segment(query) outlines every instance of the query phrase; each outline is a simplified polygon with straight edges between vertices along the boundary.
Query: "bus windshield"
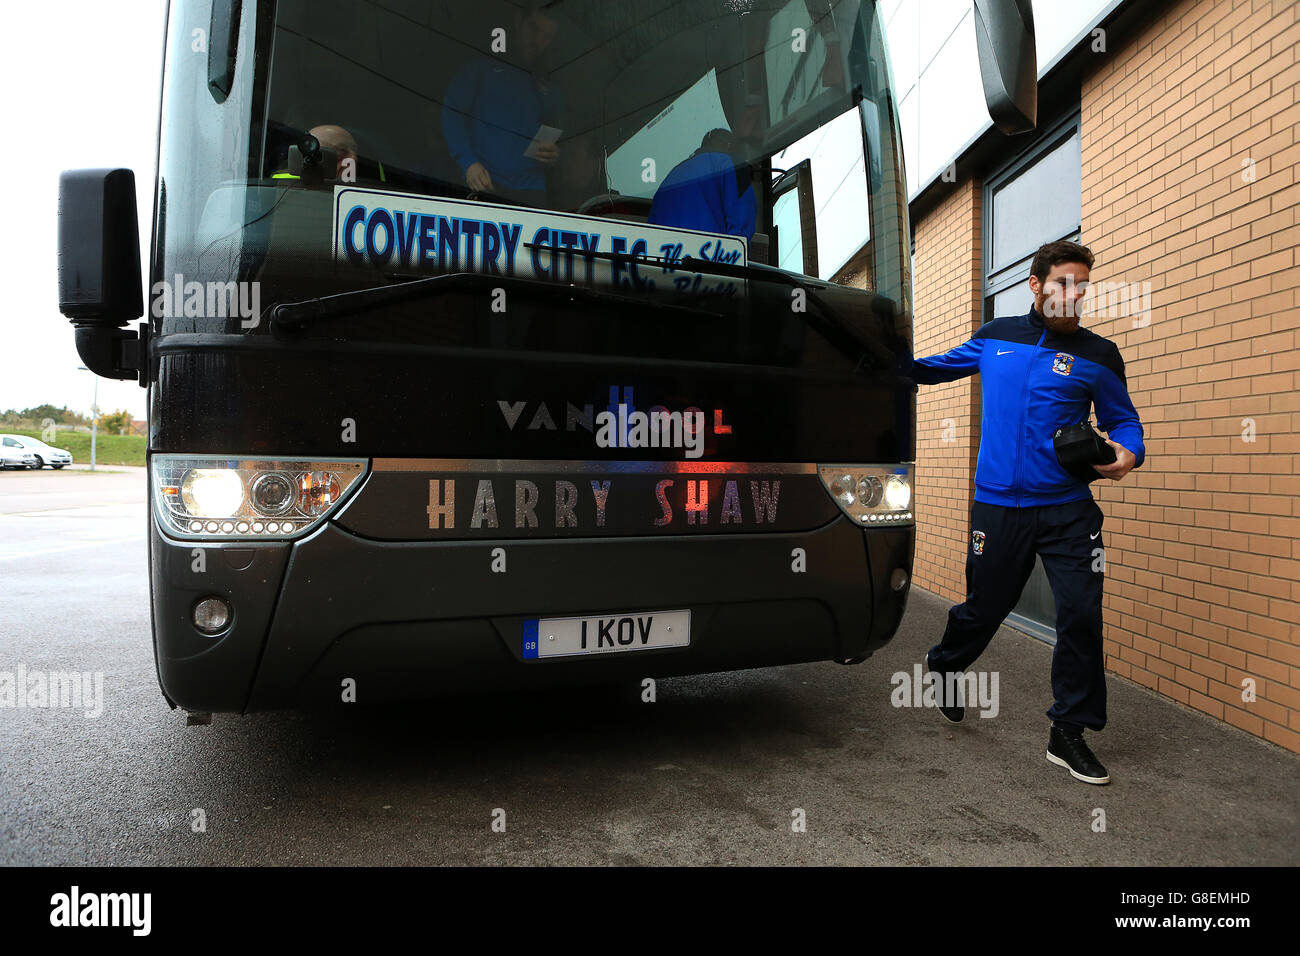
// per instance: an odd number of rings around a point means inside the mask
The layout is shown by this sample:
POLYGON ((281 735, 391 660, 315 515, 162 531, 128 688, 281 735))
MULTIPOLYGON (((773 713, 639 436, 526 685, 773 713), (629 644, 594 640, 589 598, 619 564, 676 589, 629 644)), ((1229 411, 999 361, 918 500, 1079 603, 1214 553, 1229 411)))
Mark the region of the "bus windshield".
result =
MULTIPOLYGON (((152 300, 157 332, 271 333, 271 308, 441 274, 499 276, 507 296, 521 290, 532 303, 495 342, 561 349, 558 326, 540 319, 551 307, 535 295, 537 283, 599 287, 631 317, 667 305, 695 326, 690 354, 719 361, 734 353, 739 320, 762 302, 790 301, 793 274, 813 297, 818 328, 852 330, 848 347, 781 349, 778 329, 748 359, 839 370, 888 365, 888 354, 850 343, 901 332, 910 321, 900 207, 903 174, 882 32, 872 0, 689 0, 657 5, 609 0, 486 0, 470 5, 443 0, 283 0, 247 4, 229 25, 182 1, 171 9, 160 152, 154 274, 162 277, 152 300), (191 282, 255 284, 255 293, 221 310, 188 306, 182 289, 191 282), (824 283, 851 258, 867 297, 824 283), (189 20, 212 21, 212 45, 201 55, 189 20), (836 166, 820 158, 831 141, 848 145, 836 166)), ((439 308, 418 297, 386 309, 382 322, 359 318, 352 309, 312 331, 337 338, 461 344, 490 307, 479 285, 454 283, 431 289, 439 308)), ((575 341, 590 341, 578 306, 569 305, 565 324, 575 341)), ((626 346, 639 355, 655 350, 648 340, 626 346)))

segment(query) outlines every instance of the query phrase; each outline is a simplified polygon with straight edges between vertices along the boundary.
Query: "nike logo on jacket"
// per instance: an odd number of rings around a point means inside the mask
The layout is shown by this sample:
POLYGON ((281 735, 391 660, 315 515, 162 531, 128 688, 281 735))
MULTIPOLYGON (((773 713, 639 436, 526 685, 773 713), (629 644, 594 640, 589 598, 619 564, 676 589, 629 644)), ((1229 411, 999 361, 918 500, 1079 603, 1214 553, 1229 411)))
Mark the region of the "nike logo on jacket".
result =
POLYGON ((1036 308, 1024 315, 997 318, 983 326, 969 341, 943 354, 912 360, 912 376, 919 384, 938 384, 980 372, 983 401, 981 440, 975 476, 975 501, 1007 506, 1024 507, 1063 503, 1091 497, 1090 486, 1066 472, 1057 461, 1052 436, 1058 428, 1088 419, 1090 406, 1095 407, 1098 428, 1136 456, 1136 468, 1145 462, 1144 430, 1128 393, 1122 357, 1115 343, 1080 326, 1074 334, 1058 334, 1048 330, 1036 308))

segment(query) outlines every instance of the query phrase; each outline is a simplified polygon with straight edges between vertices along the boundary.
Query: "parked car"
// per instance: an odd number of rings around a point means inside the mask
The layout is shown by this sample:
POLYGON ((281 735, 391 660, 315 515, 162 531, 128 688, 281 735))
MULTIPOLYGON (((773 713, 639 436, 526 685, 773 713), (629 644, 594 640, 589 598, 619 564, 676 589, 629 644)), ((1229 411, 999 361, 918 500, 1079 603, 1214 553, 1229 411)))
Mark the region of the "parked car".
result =
POLYGON ((36 457, 32 452, 21 446, 12 446, 0 441, 0 470, 22 469, 29 468, 37 468, 36 457))
POLYGON ((0 446, 12 450, 19 450, 29 452, 35 460, 26 467, 39 469, 48 464, 56 470, 72 463, 72 454, 66 450, 53 447, 40 440, 26 436, 3 433, 0 437, 0 446))

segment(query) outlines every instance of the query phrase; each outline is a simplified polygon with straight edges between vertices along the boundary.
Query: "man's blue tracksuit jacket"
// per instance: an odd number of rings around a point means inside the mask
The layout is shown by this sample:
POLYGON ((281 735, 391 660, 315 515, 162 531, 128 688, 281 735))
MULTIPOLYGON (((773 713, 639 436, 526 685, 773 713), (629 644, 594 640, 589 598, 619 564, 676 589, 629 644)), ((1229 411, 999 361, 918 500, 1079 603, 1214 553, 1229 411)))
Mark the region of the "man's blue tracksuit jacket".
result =
POLYGON ((1136 456, 1135 468, 1145 461, 1142 424, 1128 394, 1123 361, 1113 342, 1081 327, 1071 335, 1048 331, 1040 314, 1033 307, 1026 315, 998 318, 984 325, 968 342, 945 353, 912 361, 912 377, 920 384, 941 383, 980 372, 983 398, 982 425, 966 563, 967 601, 951 608, 944 636, 928 653, 929 668, 942 673, 968 670, 1016 603, 1039 555, 1056 600, 1057 641, 1052 666, 1053 706, 1046 712, 1056 723, 1074 729, 1102 729, 1107 719, 1102 642, 1103 514, 1092 498, 1089 485, 1066 472, 1056 459, 1052 436, 1059 427, 1086 420, 1094 406, 1099 429, 1136 456))
POLYGON ((980 372, 982 384, 983 406, 980 448, 975 477, 975 501, 1017 507, 1063 503, 1091 497, 1089 485, 1071 476, 1057 462, 1052 436, 1059 427, 1087 420, 1090 405, 1096 406, 1097 426, 1113 440, 1135 454, 1139 468, 1145 459, 1142 425, 1127 392, 1124 364, 1116 344, 1082 327, 1072 334, 1057 334, 1046 329, 1042 317, 1033 307, 1026 315, 998 318, 986 324, 966 343, 943 354, 913 360, 913 378, 920 384, 942 383, 980 372))

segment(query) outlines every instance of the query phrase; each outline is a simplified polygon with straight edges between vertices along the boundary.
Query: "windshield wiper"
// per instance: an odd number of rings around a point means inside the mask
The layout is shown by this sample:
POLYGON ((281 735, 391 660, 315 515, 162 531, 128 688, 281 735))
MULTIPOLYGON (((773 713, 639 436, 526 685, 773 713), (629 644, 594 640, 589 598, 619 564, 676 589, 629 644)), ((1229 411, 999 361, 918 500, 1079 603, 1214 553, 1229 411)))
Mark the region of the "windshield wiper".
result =
POLYGON ((700 318, 715 319, 724 314, 715 311, 665 303, 653 303, 576 284, 563 284, 498 275, 470 273, 448 273, 294 302, 277 304, 271 311, 270 328, 273 334, 282 336, 300 333, 319 323, 343 316, 371 312, 389 306, 439 295, 470 292, 490 292, 504 287, 514 294, 545 300, 579 301, 605 307, 625 308, 629 305, 652 305, 654 309, 700 318))
MULTIPOLYGON (((444 294, 491 291, 500 288, 535 299, 585 303, 621 309, 631 305, 698 319, 717 319, 727 313, 636 296, 625 295, 571 283, 557 283, 506 276, 471 273, 449 273, 278 305, 271 309, 270 328, 273 335, 284 337, 303 333, 315 325, 343 316, 369 313, 390 306, 444 294)), ((854 372, 860 370, 868 356, 885 369, 893 366, 898 358, 879 341, 836 313, 803 278, 772 267, 715 262, 688 256, 680 259, 607 252, 584 252, 582 256, 668 270, 770 282, 803 291, 811 310, 791 313, 816 329, 832 346, 855 362, 854 372)))

